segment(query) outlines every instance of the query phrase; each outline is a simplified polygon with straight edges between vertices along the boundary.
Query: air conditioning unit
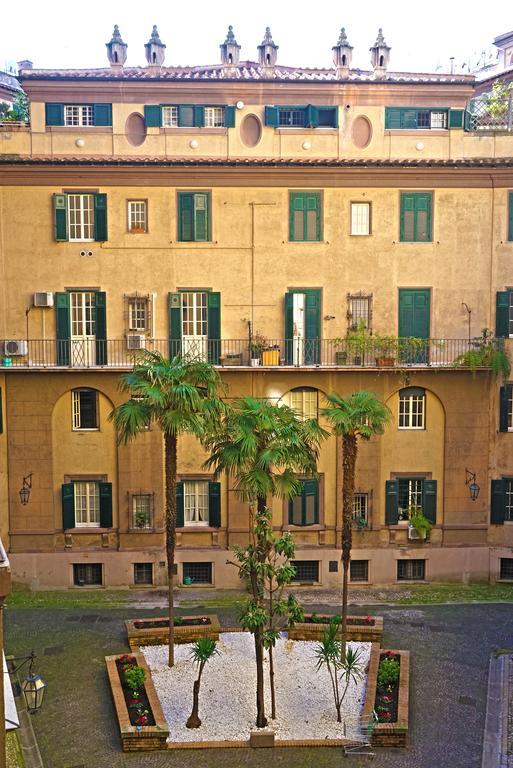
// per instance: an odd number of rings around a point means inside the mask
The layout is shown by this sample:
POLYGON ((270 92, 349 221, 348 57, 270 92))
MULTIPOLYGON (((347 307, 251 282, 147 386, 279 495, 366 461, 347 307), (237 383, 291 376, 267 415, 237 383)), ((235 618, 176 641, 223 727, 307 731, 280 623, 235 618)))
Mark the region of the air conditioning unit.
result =
POLYGON ((421 538, 420 534, 417 531, 413 526, 409 524, 408 527, 408 539, 411 540, 420 540, 421 538))
POLYGON ((54 303, 53 296, 53 292, 35 292, 34 294, 33 303, 34 307, 53 307, 54 303))
POLYGON ((12 356, 20 356, 27 355, 28 349, 28 342, 25 340, 5 340, 4 343, 4 355, 9 357, 12 356))
POLYGON ((131 334, 127 336, 127 350, 140 350, 145 349, 146 336, 140 334, 131 334))

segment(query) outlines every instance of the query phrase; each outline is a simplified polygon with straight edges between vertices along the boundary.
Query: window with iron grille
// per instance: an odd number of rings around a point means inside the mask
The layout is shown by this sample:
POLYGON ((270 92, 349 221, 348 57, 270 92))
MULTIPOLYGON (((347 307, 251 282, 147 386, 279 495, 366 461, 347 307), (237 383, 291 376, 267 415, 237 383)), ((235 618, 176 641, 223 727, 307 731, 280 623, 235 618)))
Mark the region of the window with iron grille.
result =
POLYGON ((128 230, 131 232, 147 232, 147 200, 128 200, 128 230))
POLYGON ((302 561, 291 561, 295 569, 295 575, 293 578, 293 582, 319 582, 319 561, 310 561, 304 560, 302 561))
POLYGON ((146 493, 138 493, 131 496, 131 519, 132 527, 138 529, 151 529, 153 526, 153 498, 152 494, 146 493))
POLYGON ((134 563, 134 584, 139 585, 153 585, 153 563, 143 562, 145 563, 134 563))
POLYGON ((364 582, 368 581, 368 560, 350 560, 350 582, 364 581, 364 582))
POLYGON ((318 416, 318 390, 310 387, 292 389, 289 395, 289 402, 290 406, 297 414, 300 419, 304 421, 311 419, 317 420, 318 416))
POLYGON ((347 314, 349 330, 365 329, 370 331, 372 327, 372 294, 366 294, 360 293, 358 294, 348 294, 347 299, 348 303, 347 314))
POLYGON ((398 505, 399 519, 408 520, 412 515, 414 508, 423 508, 423 492, 424 478, 413 477, 407 478, 398 478, 398 505))
POLYGON ((93 105, 64 105, 64 126, 90 126, 94 125, 94 109, 93 105))
POLYGON ((192 583, 199 584, 212 584, 212 562, 190 562, 188 563, 183 563, 183 580, 187 579, 191 579, 192 583))
POLYGON ((102 564, 94 564, 88 563, 86 564, 73 564, 73 583, 77 586, 83 586, 102 585, 103 581, 102 564))
POLYGON ((150 314, 149 309, 150 305, 148 296, 128 296, 127 301, 128 327, 128 331, 133 332, 145 333, 149 330, 150 314))
POLYGON ((359 492, 354 494, 353 501, 353 520, 358 522, 363 521, 368 522, 368 494, 359 492))
POLYGON ((98 393, 95 389, 81 388, 72 391, 72 404, 73 430, 98 430, 98 410, 97 406, 98 400, 98 393))
POLYGON ((397 560, 397 580, 425 580, 425 560, 417 559, 412 560, 397 560))
POLYGON ((351 204, 351 235, 358 236, 363 236, 370 235, 371 231, 371 206, 370 202, 355 202, 351 204))
POLYGON ((424 388, 407 387, 399 391, 399 421, 398 423, 399 429, 416 429, 421 430, 425 429, 425 411, 426 397, 424 388))
POLYGON ((509 580, 513 580, 513 558, 500 558, 500 579, 509 580))

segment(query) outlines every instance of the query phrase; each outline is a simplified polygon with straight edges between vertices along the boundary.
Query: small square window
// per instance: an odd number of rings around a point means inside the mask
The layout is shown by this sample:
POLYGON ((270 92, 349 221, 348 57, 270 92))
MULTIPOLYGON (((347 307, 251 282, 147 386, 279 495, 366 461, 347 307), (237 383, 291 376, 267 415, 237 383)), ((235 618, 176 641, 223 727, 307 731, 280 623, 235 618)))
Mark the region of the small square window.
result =
POLYGON ((336 561, 329 561, 329 572, 331 573, 338 572, 338 561, 334 560, 336 561))
POLYGON ((225 123, 225 112, 224 107, 205 107, 204 112, 204 123, 205 127, 224 127, 225 123))
POLYGON ((153 564, 145 562, 146 563, 134 563, 134 585, 153 585, 153 564))
POLYGON ((363 236, 370 235, 371 231, 371 205, 369 202, 359 203, 351 203, 351 235, 358 236, 363 236))
POLYGON ((183 563, 183 582, 188 583, 189 582, 195 584, 212 584, 212 562, 189 562, 187 563, 183 563))
POLYGON ((94 125, 94 109, 93 105, 64 105, 64 126, 90 126, 94 125))
POLYGON ((132 507, 131 511, 132 515, 132 527, 136 529, 151 529, 153 525, 152 514, 152 495, 148 493, 144 494, 141 493, 132 495, 132 507))
POLYGON ((350 560, 350 582, 368 582, 368 560, 350 560))
POLYGON ((128 200, 128 230, 132 233, 147 233, 147 200, 128 200))
POLYGON ((513 580, 513 558, 500 558, 500 579, 509 580, 513 580))
POLYGON ((311 561, 304 560, 300 561, 291 561, 295 569, 295 575, 292 582, 311 583, 319 582, 319 561, 311 561))
POLYGON ((77 586, 98 586, 103 584, 103 574, 102 572, 103 568, 102 564, 84 564, 73 564, 73 583, 77 586))
POLYGON ((306 109, 301 108, 299 109, 288 108, 284 109, 279 109, 279 127, 304 127, 306 124, 306 109))
POLYGON ((413 560, 397 560, 397 580, 425 580, 425 560, 417 559, 413 560))
POLYGON ((98 394, 95 389, 83 389, 76 389, 72 391, 72 402, 73 430, 77 431, 82 430, 98 430, 98 407, 97 409, 98 394))
POLYGON ((178 106, 164 106, 162 109, 162 123, 163 127, 178 127, 178 106))

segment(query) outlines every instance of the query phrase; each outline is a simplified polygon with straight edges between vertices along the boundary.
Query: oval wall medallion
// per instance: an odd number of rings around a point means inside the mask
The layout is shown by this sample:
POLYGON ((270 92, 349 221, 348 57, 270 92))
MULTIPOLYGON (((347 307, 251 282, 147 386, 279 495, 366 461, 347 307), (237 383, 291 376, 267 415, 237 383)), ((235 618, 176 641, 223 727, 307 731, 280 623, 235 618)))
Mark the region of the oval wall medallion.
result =
POLYGON ((369 145, 372 137, 372 126, 368 118, 360 115, 354 121, 352 127, 352 139, 356 147, 363 149, 369 145))
POLYGON ((244 145, 250 148, 255 147, 260 141, 262 132, 260 120, 254 114, 249 114, 244 117, 241 123, 240 131, 241 139, 244 145))
POLYGON ((125 126, 125 131, 126 137, 129 143, 134 146, 140 146, 144 141, 147 133, 145 121, 142 115, 134 112, 128 116, 125 126))

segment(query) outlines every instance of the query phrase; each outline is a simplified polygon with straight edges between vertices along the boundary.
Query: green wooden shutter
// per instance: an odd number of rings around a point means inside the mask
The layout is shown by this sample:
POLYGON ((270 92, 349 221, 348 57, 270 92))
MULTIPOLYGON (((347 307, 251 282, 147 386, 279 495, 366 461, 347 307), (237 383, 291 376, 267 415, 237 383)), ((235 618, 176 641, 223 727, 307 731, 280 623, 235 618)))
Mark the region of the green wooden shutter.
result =
POLYGON ((500 387, 500 398, 499 421, 499 432, 508 432, 508 410, 509 398, 511 390, 513 386, 512 383, 508 385, 500 387))
POLYGON ((63 530, 71 529, 75 527, 74 493, 74 487, 73 483, 64 483, 61 487, 62 508, 63 530))
POLYGON ((437 490, 437 480, 423 480, 423 512, 426 518, 430 521, 432 525, 436 524, 436 512, 437 490))
POLYGON ((333 115, 333 122, 332 124, 334 128, 338 128, 339 126, 338 114, 339 112, 338 107, 334 107, 332 111, 333 115))
POLYGON ((465 131, 470 131, 471 129, 471 114, 472 114, 469 110, 465 110, 464 113, 464 126, 463 126, 465 131))
POLYGON ((194 107, 189 105, 178 105, 178 127, 192 127, 195 125, 194 120, 194 107))
POLYGON ((388 130, 401 129, 401 110, 398 108, 391 108, 385 107, 385 129, 388 130))
POLYGON ((509 192, 508 197, 508 240, 513 242, 513 192, 509 192))
POLYGON ((321 238, 321 198, 320 193, 306 194, 306 202, 304 218, 304 240, 320 242, 321 238), (315 234, 312 239, 310 229, 308 224, 309 220, 309 212, 315 212, 315 234))
POLYGON ((209 202, 210 204, 209 194, 205 193, 195 193, 193 197, 194 207, 194 235, 193 240, 197 242, 206 242, 210 240, 210 229, 209 202))
POLYGON ((306 116, 305 123, 306 127, 317 127, 319 122, 318 109, 315 105, 308 105, 306 109, 306 116))
POLYGON ((503 479, 491 481, 491 513, 490 520, 491 524, 503 524, 506 516, 506 485, 503 479))
POLYGON ((95 241, 105 241, 108 239, 107 228, 107 195, 104 193, 94 193, 94 237, 95 241))
POLYGON ((220 493, 220 482, 209 482, 209 525, 212 527, 219 528, 221 524, 220 493))
POLYGON ((306 340, 305 351, 305 362, 309 364, 318 364, 320 356, 319 342, 320 338, 320 291, 315 290, 305 291, 305 336, 306 340))
POLYGON ((2 391, 0 387, 0 434, 4 433, 3 432, 3 419, 2 400, 2 391))
POLYGON ((145 123, 147 127, 160 127, 162 124, 162 109, 160 105, 144 105, 144 115, 145 123))
POLYGON ((225 127, 230 128, 235 127, 235 107, 231 106, 226 106, 224 112, 224 117, 225 127))
POLYGON ((432 197, 430 193, 422 194, 417 193, 414 195, 415 211, 415 242, 428 242, 432 241, 432 231, 431 227, 432 209, 432 197), (425 214, 426 227, 425 232, 421 230, 420 219, 421 212, 425 214))
POLYGON ((510 295, 510 291, 500 291, 496 293, 496 326, 495 335, 499 338, 507 338, 509 335, 509 315, 510 295))
POLYGON ((184 486, 183 482, 176 482, 176 528, 184 528, 184 486))
POLYGON ((293 298, 294 294, 290 292, 285 294, 285 303, 284 307, 285 321, 285 341, 286 351, 285 349, 286 365, 293 365, 293 298))
POLYGON ((265 106, 265 125, 271 127, 277 128, 279 125, 279 108, 274 106, 265 106))
POLYGON ((179 293, 172 293, 170 292, 168 296, 169 320, 169 336, 170 350, 169 354, 170 358, 174 357, 181 354, 182 323, 181 322, 181 297, 179 293))
POLYGON ((414 109, 401 109, 401 129, 416 129, 418 126, 418 110, 414 109))
POLYGON ((70 362, 70 340, 71 336, 70 315, 70 295, 66 292, 56 292, 55 297, 56 319, 57 355, 57 364, 61 366, 68 366, 70 362))
POLYGON ((53 195, 54 225, 54 237, 56 241, 68 241, 68 224, 67 201, 67 195, 57 193, 53 195))
POLYGON ((113 523, 112 516, 112 483, 108 482, 100 482, 99 486, 100 496, 100 527, 105 528, 111 528, 113 523))
POLYGON ((460 109, 450 109, 449 114, 449 128, 463 128, 464 118, 464 110, 460 109))
MULTIPOLYGON (((415 218, 415 197, 413 194, 401 193, 400 198, 400 241, 405 242, 411 241, 410 239, 406 240, 406 232, 405 217, 408 212, 415 218)), ((415 232, 415 224, 413 227, 413 233, 415 232)), ((416 236, 413 234, 412 240, 416 236)))
POLYGON ((95 334, 96 340, 96 365, 107 365, 107 349, 106 314, 106 292, 97 291, 96 294, 95 314, 96 322, 95 334))
POLYGON ((45 103, 45 121, 47 126, 64 126, 64 105, 60 103, 45 103))
POLYGON ((385 483, 385 525, 394 525, 398 523, 398 479, 393 480, 387 480, 385 483))
POLYGON ((306 524, 306 497, 314 497, 314 524, 319 524, 319 485, 317 480, 305 480, 303 483, 302 503, 303 511, 303 525, 306 524))
POLYGON ((220 312, 220 292, 207 292, 208 312, 208 359, 211 364, 218 365, 219 361, 221 341, 220 312))
POLYGON ((108 103, 102 103, 100 104, 94 104, 94 126, 112 126, 112 104, 108 103))
POLYGON ((178 199, 178 205, 179 209, 178 214, 178 240, 184 242, 194 241, 194 193, 180 192, 178 199))
POLYGON ((204 106, 200 105, 195 105, 193 109, 194 111, 194 127, 204 127, 205 122, 204 119, 204 106))
POLYGON ((300 216, 302 224, 299 228, 303 234, 302 237, 297 238, 298 241, 304 240, 304 236, 306 228, 305 194, 301 193, 297 193, 291 192, 289 198, 289 240, 292 242, 296 241, 295 232, 295 224, 296 216, 300 216))

